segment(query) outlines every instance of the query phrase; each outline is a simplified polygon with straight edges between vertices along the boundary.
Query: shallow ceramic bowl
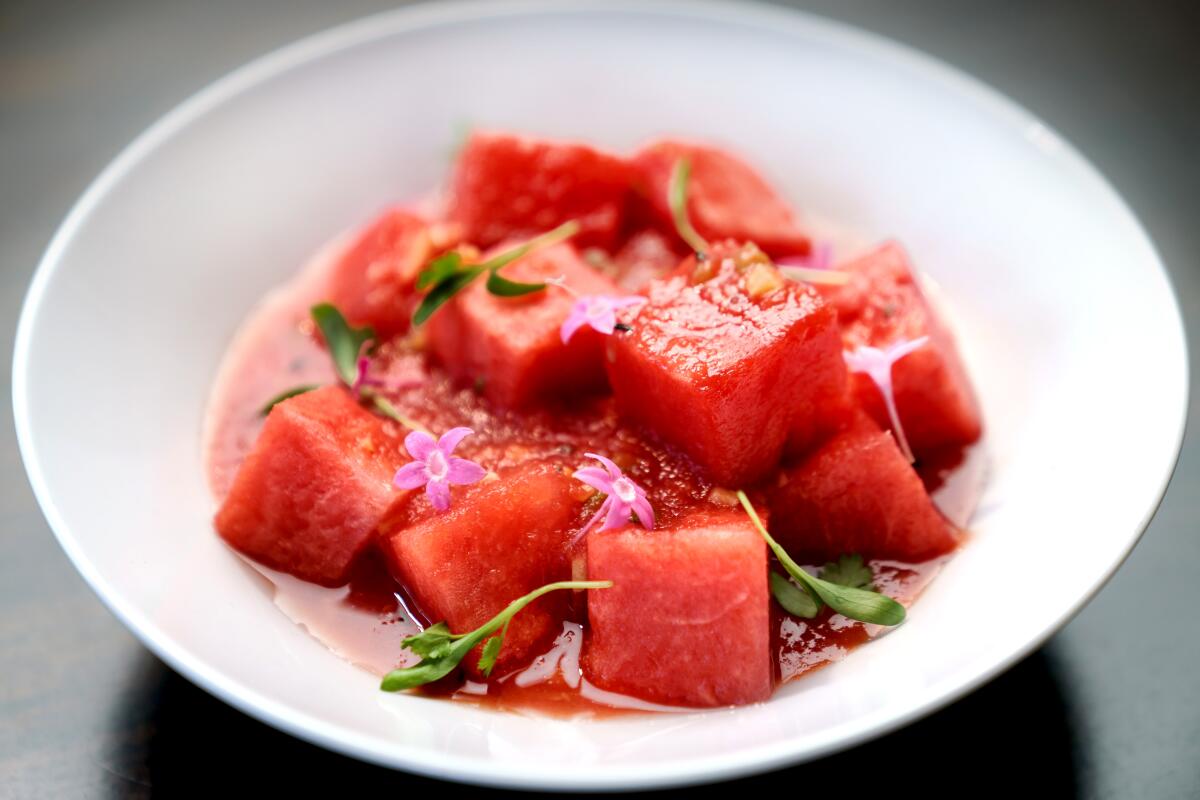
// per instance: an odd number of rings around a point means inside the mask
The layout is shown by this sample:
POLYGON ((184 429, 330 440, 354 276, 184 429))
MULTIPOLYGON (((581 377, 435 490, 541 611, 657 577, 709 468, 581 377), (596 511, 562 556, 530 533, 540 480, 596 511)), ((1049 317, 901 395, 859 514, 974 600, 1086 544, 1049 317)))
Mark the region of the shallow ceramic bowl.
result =
POLYGON ((746 5, 593 3, 564 6, 542 3, 439 4, 374 17, 301 42, 243 68, 180 106, 131 145, 88 190, 58 232, 37 272, 20 323, 14 366, 14 404, 20 444, 33 488, 63 548, 106 604, 159 656, 193 681, 251 715, 308 740, 380 764, 477 783, 546 788, 632 788, 718 779, 813 758, 895 728, 965 693, 1036 647, 1084 604, 1124 560, 1156 508, 1177 456, 1186 412, 1186 361, 1180 316, 1162 266, 1143 230, 1110 186, 1067 144, 1026 112, 955 71, 886 41, 811 17, 746 5), (266 588, 213 534, 199 435, 211 380, 234 330, 264 292, 287 279, 320 244, 390 201, 424 194, 443 178, 456 127, 480 124, 627 147, 664 131, 723 142, 756 161, 803 211, 903 241, 952 304, 989 427, 992 470, 970 541, 923 597, 901 629, 756 706, 682 715, 638 716, 587 722, 539 719, 377 691, 377 679, 337 659, 275 608, 266 588))

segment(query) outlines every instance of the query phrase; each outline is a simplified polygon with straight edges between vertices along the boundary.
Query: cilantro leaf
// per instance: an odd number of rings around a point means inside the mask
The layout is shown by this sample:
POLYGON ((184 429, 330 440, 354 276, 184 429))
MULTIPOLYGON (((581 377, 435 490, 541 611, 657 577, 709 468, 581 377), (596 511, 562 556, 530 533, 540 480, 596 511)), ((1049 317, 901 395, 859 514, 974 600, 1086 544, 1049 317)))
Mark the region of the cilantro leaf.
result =
POLYGON ((891 626, 903 621, 906 614, 904 607, 893 599, 879 593, 840 585, 811 575, 801 568, 770 535, 761 521, 745 493, 739 489, 736 495, 758 532, 764 539, 788 574, 815 597, 831 607, 835 611, 853 619, 869 623, 891 626))
POLYGON ((691 171, 691 160, 685 157, 678 160, 673 169, 668 190, 668 203, 677 233, 696 253, 705 253, 710 245, 694 228, 689 217, 687 207, 687 194, 691 171))
POLYGON ((862 556, 858 554, 844 554, 835 561, 826 563, 819 573, 819 578, 825 581, 845 587, 871 590, 874 575, 870 567, 864 564, 862 556))
POLYGON ((330 303, 322 303, 312 307, 310 311, 312 318, 320 330, 325 341, 338 375, 346 385, 353 385, 357 376, 357 364, 363 345, 375 338, 374 331, 369 327, 355 329, 351 327, 338 309, 330 303))
POLYGON ((414 315, 413 320, 413 325, 422 325, 439 308, 483 272, 483 268, 471 267, 452 273, 441 279, 423 299, 414 315))
POLYGON ((769 582, 772 595, 781 606, 791 614, 804 618, 814 618, 819 611, 821 604, 805 589, 800 587, 792 581, 773 571, 769 575, 769 582))
POLYGON ((301 385, 283 391, 271 398, 260 410, 260 414, 264 416, 268 415, 275 406, 283 401, 319 388, 319 385, 301 385))
POLYGON ((604 589, 613 586, 612 581, 564 581, 545 585, 509 603, 502 611, 478 628, 465 634, 452 634, 445 622, 435 624, 418 635, 404 639, 402 646, 421 656, 421 660, 417 665, 391 671, 381 680, 382 691, 398 691, 426 684, 438 680, 452 672, 472 649, 486 640, 479 664, 484 674, 489 674, 500 652, 508 624, 515 615, 539 597, 552 591, 571 589, 604 589))

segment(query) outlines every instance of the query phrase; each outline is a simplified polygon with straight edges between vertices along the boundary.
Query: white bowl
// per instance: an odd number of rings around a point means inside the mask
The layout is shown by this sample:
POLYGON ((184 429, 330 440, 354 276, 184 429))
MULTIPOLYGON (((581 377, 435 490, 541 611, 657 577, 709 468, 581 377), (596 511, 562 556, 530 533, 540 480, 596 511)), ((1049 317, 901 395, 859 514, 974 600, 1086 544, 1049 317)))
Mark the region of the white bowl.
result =
POLYGON ((21 318, 14 362, 14 406, 21 449, 36 495, 63 548, 102 599, 157 655, 201 686, 256 717, 305 739, 380 764, 463 781, 540 788, 631 788, 714 780, 813 758, 890 730, 960 696, 1028 653, 1079 609, 1125 558, 1156 508, 1178 454, 1185 418, 1187 375, 1181 319, 1161 263, 1141 227, 1110 187, 1072 148, 1026 112, 944 65, 877 38, 807 16, 744 4, 522 3, 430 5, 378 16, 306 40, 247 66, 186 102, 141 136, 92 185, 59 230, 37 271, 21 318), (955 311, 988 424, 993 472, 971 538, 897 631, 751 708, 570 722, 483 711, 461 704, 378 692, 375 678, 339 660, 276 610, 265 586, 214 536, 199 444, 205 403, 218 362, 236 327, 264 292, 287 279, 321 243, 390 201, 424 194, 444 176, 453 130, 465 122, 588 139, 622 149, 661 131, 726 142, 758 163, 800 208, 880 237, 896 235, 941 286, 955 311))

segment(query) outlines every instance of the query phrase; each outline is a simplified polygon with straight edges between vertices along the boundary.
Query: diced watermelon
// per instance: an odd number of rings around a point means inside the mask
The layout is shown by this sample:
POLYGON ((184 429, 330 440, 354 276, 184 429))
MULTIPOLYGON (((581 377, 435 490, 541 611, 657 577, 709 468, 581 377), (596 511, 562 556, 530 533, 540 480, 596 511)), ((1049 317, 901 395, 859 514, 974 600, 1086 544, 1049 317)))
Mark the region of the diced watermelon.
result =
MULTIPOLYGON (((580 502, 573 493, 574 483, 565 467, 547 462, 530 462, 501 472, 498 480, 486 480, 455 492, 448 512, 434 513, 423 495, 415 495, 401 512, 393 512, 381 527, 383 549, 395 576, 405 585, 422 611, 432 620, 446 621, 453 632, 466 633, 485 623, 512 601, 547 583, 571 578, 567 549, 570 527, 579 517, 580 502)), ((569 593, 555 592, 538 599, 513 618, 493 674, 500 677, 539 655, 561 630, 569 593)), ((463 664, 469 673, 478 678, 478 650, 463 664)))
POLYGON ((676 267, 686 254, 685 249, 677 246, 677 237, 671 237, 653 228, 648 228, 633 233, 612 257, 616 267, 616 283, 625 291, 641 291, 651 279, 662 277, 676 267))
POLYGON ((587 605, 589 629, 583 656, 584 676, 598 687, 661 703, 697 707, 745 704, 765 700, 772 692, 773 674, 769 621, 766 547, 744 513, 729 511, 697 511, 667 529, 646 531, 636 526, 589 533, 587 543, 589 580, 613 580, 612 588, 588 591, 587 605))
POLYGON ((414 288, 417 275, 433 254, 430 227, 419 217, 402 209, 392 209, 379 216, 357 236, 337 260, 329 276, 326 292, 328 301, 337 306, 352 325, 372 327, 381 339, 406 332, 417 301, 414 288))
POLYGON ((781 471, 777 484, 769 488, 770 530, 779 543, 798 561, 820 561, 855 552, 869 558, 888 558, 912 562, 924 560, 951 551, 958 541, 954 528, 939 514, 915 471, 901 453, 893 437, 860 410, 849 427, 835 435, 801 463, 781 471))
POLYGON ((568 220, 577 220, 582 228, 575 241, 581 246, 611 247, 620 226, 626 197, 630 190, 632 171, 625 159, 580 143, 544 140, 493 132, 475 132, 470 136, 459 156, 450 191, 448 216, 464 226, 465 239, 485 248, 512 237, 525 237, 549 230, 568 220))
MULTIPOLYGON (((898 361, 892 370, 894 396, 900 420, 911 449, 918 458, 935 454, 940 449, 963 446, 979 439, 983 430, 980 413, 970 382, 949 330, 940 320, 917 283, 904 250, 897 243, 889 243, 869 254, 837 268, 853 275, 850 282, 842 287, 824 289, 825 296, 837 307, 846 350, 852 350, 861 345, 884 347, 902 339, 911 340, 928 334, 929 343, 898 361)), ((854 374, 852 383, 853 393, 859 404, 884 428, 891 426, 881 393, 868 375, 854 374)))
POLYGON ((667 279, 653 281, 648 288, 648 303, 640 308, 629 332, 610 336, 606 366, 620 412, 688 455, 710 479, 726 487, 742 487, 765 477, 779 461, 788 435, 803 436, 844 404, 845 370, 834 312, 811 287, 784 280, 757 247, 727 243, 715 245, 705 261, 686 261, 667 279))
POLYGON ((644 193, 664 229, 674 230, 668 195, 671 177, 676 164, 683 158, 688 158, 691 166, 687 205, 691 222, 698 232, 709 240, 734 239, 753 242, 771 255, 804 255, 810 250, 810 240, 795 220, 793 211, 752 167, 729 153, 712 147, 676 140, 662 140, 644 147, 633 158, 638 189, 644 193))
MULTIPOLYGON (((488 292, 482 276, 433 314, 428 324, 429 347, 453 376, 483 383, 484 394, 497 405, 516 408, 555 397, 578 395, 605 387, 602 336, 590 328, 582 328, 564 345, 559 331, 569 314, 576 299, 564 289, 552 286, 541 292, 515 297, 498 297, 488 292)), ((584 262, 570 244, 563 243, 536 250, 501 270, 503 276, 519 282, 540 282, 553 277, 563 276, 567 286, 580 295, 620 293, 612 282, 584 262)))
POLYGON ((324 387, 281 402, 272 409, 253 448, 240 467, 230 491, 214 520, 218 531, 230 545, 263 564, 318 584, 337 585, 344 582, 354 561, 370 543, 373 530, 398 493, 390 484, 396 470, 410 459, 403 447, 404 429, 363 409, 343 387, 324 387))

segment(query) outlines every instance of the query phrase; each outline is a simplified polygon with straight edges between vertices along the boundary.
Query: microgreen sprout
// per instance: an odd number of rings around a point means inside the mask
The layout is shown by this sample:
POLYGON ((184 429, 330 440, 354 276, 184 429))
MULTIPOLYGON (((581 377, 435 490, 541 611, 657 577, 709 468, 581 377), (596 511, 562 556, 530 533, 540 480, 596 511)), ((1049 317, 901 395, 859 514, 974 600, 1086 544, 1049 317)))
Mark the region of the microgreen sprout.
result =
MULTIPOLYGON (((897 625, 904 620, 906 611, 901 604, 880 593, 842 585, 810 574, 797 564, 770 535, 744 492, 739 490, 736 496, 749 516, 753 525, 766 542, 788 574, 810 597, 817 604, 824 603, 834 611, 850 618, 864 622, 889 626, 897 625)), ((780 595, 776 588, 779 578, 772 582, 772 590, 778 600, 780 595)))
POLYGON ((478 628, 465 634, 453 634, 444 621, 431 626, 419 634, 403 639, 402 645, 422 658, 416 665, 391 671, 382 680, 381 689, 385 691, 398 691, 412 688, 439 680, 455 669, 472 649, 486 640, 479 662, 479 669, 485 676, 490 675, 502 647, 508 624, 517 613, 543 595, 558 590, 606 589, 613 585, 611 581, 564 581, 545 585, 509 603, 502 611, 478 628))
POLYGON ((635 515, 639 523, 647 530, 653 530, 655 522, 653 509, 644 490, 624 475, 621 469, 609 458, 593 453, 585 453, 587 457, 594 459, 602 464, 603 468, 585 467, 574 472, 572 476, 607 496, 597 511, 573 538, 572 542, 577 541, 603 517, 604 521, 599 530, 606 530, 621 527, 630 521, 631 515, 635 515))
POLYGON ((671 175, 668 192, 668 203, 676 230, 681 238, 697 253, 706 253, 710 245, 696 230, 691 223, 687 207, 688 186, 691 173, 691 160, 685 157, 676 161, 671 175))
POLYGON ((440 307, 482 274, 488 274, 486 288, 493 295, 508 297, 518 296, 544 290, 546 283, 523 283, 510 280, 499 274, 500 269, 534 250, 563 241, 575 235, 580 229, 579 223, 572 220, 478 264, 464 264, 460 252, 451 251, 434 260, 418 277, 416 287, 420 290, 429 289, 414 315, 412 324, 421 325, 440 307))
POLYGON ((895 399, 892 377, 892 370, 895 363, 928 343, 929 336, 922 336, 912 340, 901 339, 884 348, 878 348, 865 345, 844 353, 844 358, 849 369, 853 372, 864 373, 874 382, 882 395, 899 448, 906 459, 912 464, 915 460, 902 427, 895 399))
POLYGON ((405 438, 405 447, 414 460, 397 471, 392 482, 397 488, 410 490, 424 487, 427 496, 435 509, 444 512, 450 508, 450 486, 471 484, 480 480, 488 473, 485 469, 473 461, 453 456, 453 451, 465 436, 473 434, 471 428, 457 427, 448 431, 435 441, 429 433, 418 430, 411 431, 405 438))

